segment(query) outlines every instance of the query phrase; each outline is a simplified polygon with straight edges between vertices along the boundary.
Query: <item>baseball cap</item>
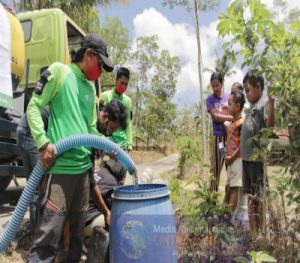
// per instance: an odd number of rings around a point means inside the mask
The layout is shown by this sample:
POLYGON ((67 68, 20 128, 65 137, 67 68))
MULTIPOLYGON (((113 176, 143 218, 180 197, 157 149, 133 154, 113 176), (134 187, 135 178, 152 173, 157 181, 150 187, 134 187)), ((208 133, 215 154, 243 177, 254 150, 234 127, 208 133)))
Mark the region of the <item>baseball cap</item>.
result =
POLYGON ((96 33, 89 33, 91 34, 87 34, 83 42, 82 47, 87 48, 91 48, 95 50, 99 55, 101 59, 103 62, 103 67, 107 72, 111 72, 113 69, 114 68, 111 62, 109 61, 108 56, 107 49, 107 45, 103 38, 98 34, 96 33))

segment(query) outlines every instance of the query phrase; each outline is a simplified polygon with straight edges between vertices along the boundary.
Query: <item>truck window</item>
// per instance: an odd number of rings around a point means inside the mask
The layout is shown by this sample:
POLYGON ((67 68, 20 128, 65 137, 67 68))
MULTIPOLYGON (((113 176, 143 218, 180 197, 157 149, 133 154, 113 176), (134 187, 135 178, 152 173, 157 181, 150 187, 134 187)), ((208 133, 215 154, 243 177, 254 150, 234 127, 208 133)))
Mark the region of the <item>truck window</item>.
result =
POLYGON ((32 21, 30 20, 26 20, 28 21, 21 21, 21 24, 23 29, 24 35, 24 39, 25 43, 29 41, 30 41, 31 37, 32 27, 32 21))
POLYGON ((72 50, 74 48, 78 48, 80 47, 82 42, 83 42, 83 35, 69 22, 67 22, 67 26, 68 44, 69 50, 72 50))

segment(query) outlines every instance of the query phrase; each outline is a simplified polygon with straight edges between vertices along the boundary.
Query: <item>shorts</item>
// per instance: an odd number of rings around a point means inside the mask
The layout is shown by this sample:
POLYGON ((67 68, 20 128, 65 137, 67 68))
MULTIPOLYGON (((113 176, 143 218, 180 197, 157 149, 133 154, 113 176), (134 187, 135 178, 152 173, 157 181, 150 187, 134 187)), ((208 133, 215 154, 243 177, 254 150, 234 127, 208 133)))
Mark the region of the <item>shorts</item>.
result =
POLYGON ((263 191, 263 181, 264 167, 264 163, 262 162, 257 162, 247 161, 243 160, 243 192, 257 197, 262 197, 263 191))
POLYGON ((232 164, 227 167, 227 178, 226 185, 228 185, 231 187, 241 187, 243 186, 242 173, 242 162, 241 158, 237 158, 232 164))

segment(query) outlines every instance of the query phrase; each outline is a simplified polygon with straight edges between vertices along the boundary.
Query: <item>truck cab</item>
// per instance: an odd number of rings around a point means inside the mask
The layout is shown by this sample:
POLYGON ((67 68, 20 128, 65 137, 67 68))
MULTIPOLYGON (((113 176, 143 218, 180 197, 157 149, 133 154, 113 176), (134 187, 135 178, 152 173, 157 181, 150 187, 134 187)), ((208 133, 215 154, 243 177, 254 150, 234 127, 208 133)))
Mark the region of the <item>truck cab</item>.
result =
POLYGON ((11 110, 7 109, 6 112, 0 112, 0 192, 4 190, 9 184, 13 176, 20 177, 25 177, 18 147, 16 144, 16 129, 19 121, 26 109, 37 81, 38 81, 42 72, 50 65, 55 62, 59 62, 67 64, 71 63, 70 54, 71 49, 80 47, 85 34, 61 9, 45 9, 21 13, 17 14, 12 20, 16 26, 11 25, 11 36, 16 36, 11 41, 12 45, 11 52, 12 77, 15 70, 19 73, 18 88, 13 86, 13 105, 11 110), (20 50, 25 48, 25 58, 17 59, 22 55, 20 50), (16 28, 22 28, 21 32, 16 33, 16 28), (18 60, 18 67, 12 64, 18 60), (20 72, 23 68, 24 70, 22 79, 20 72))
MULTIPOLYGON (((85 34, 61 9, 45 9, 41 10, 32 11, 18 14, 17 16, 23 28, 25 45, 25 60, 29 63, 27 77, 27 81, 25 73, 20 84, 21 88, 25 89, 25 93, 29 99, 30 98, 34 87, 42 72, 50 65, 55 62, 60 62, 66 64, 71 63, 70 56, 70 50, 80 47, 85 34)), ((25 101, 25 109, 27 106, 28 101, 25 101)))

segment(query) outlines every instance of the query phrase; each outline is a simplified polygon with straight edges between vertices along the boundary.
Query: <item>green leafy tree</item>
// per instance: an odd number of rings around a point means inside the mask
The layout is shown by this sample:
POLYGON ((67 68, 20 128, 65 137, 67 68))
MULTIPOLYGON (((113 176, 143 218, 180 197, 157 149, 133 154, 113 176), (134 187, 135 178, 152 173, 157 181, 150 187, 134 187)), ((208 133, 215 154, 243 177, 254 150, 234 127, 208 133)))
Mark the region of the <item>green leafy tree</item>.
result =
POLYGON ((180 59, 176 56, 171 56, 168 50, 162 50, 160 56, 155 61, 154 71, 154 75, 151 81, 151 85, 152 91, 156 96, 161 98, 164 100, 168 100, 174 96, 176 89, 176 85, 177 81, 176 79, 180 71, 180 59))
MULTIPOLYGON (((168 6, 171 8, 175 8, 173 7, 179 6, 183 7, 188 12, 192 12, 194 7, 194 5, 193 1, 189 0, 164 0, 162 1, 164 6, 168 6)), ((197 0, 196 2, 199 10, 204 11, 206 11, 215 7, 218 5, 218 2, 214 0, 197 0)))
POLYGON ((127 3, 127 0, 116 0, 112 1, 106 0, 50 0, 52 1, 46 0, 20 0, 18 6, 20 11, 32 10, 36 10, 50 8, 59 8, 65 12, 71 18, 86 32, 97 32, 99 29, 99 18, 98 14, 97 5, 101 5, 101 6, 110 4, 112 2, 118 2, 127 3))
MULTIPOLYGON (((131 57, 131 65, 135 70, 135 80, 131 88, 131 93, 134 103, 134 128, 141 131, 137 134, 143 133, 145 144, 164 142, 168 139, 168 135, 173 128, 174 120, 176 117, 176 106, 171 102, 176 90, 177 76, 180 71, 180 62, 178 57, 174 57, 166 50, 160 51, 157 42, 158 36, 151 36, 147 37, 139 37, 134 45, 136 48, 131 57)), ((136 147, 139 139, 136 136, 136 147)))
POLYGON ((141 124, 142 129, 143 127, 144 135, 145 139, 146 137, 147 146, 151 143, 156 144, 168 141, 168 137, 170 137, 173 129, 174 124, 174 120, 176 117, 176 105, 172 103, 168 100, 165 100, 158 96, 154 95, 150 93, 146 101, 144 110, 143 111, 143 118, 141 124))
MULTIPOLYGON (((286 177, 286 180, 280 180, 280 183, 275 186, 281 197, 287 198, 289 204, 294 206, 295 213, 299 213, 300 187, 300 136, 299 132, 300 126, 300 77, 299 73, 300 69, 300 22, 299 18, 290 23, 286 24, 278 19, 268 12, 265 5, 258 0, 236 0, 226 9, 226 13, 219 16, 218 30, 221 37, 231 37, 228 41, 224 43, 223 47, 234 60, 240 55, 243 61, 242 67, 256 68, 265 77, 268 88, 268 93, 275 97, 277 104, 277 110, 281 118, 276 120, 278 124, 283 127, 289 128, 290 148, 286 148, 285 158, 288 158, 290 174, 286 170, 281 176, 286 177)), ((293 224, 293 218, 287 226, 294 227, 288 231, 285 229, 283 234, 285 250, 289 250, 292 257, 297 253, 294 246, 288 247, 289 240, 296 242, 295 236, 287 234, 287 232, 292 233, 300 231, 299 224, 293 224)), ((286 210, 284 200, 282 209, 286 210)), ((271 148, 269 143, 266 148, 267 150, 271 148)), ((277 236, 272 237, 276 240, 277 236)))
MULTIPOLYGON (((232 36, 231 40, 224 43, 223 47, 228 54, 235 60, 238 55, 242 56, 243 62, 242 67, 249 67, 259 69, 264 75, 269 85, 269 93, 276 97, 279 102, 281 116, 286 120, 290 120, 291 125, 296 125, 300 117, 300 102, 299 98, 300 92, 300 78, 299 74, 300 66, 300 37, 297 33, 300 27, 300 19, 296 21, 287 28, 284 23, 272 21, 271 15, 263 4, 259 0, 245 2, 241 0, 236 0, 227 8, 226 13, 219 17, 218 29, 220 36, 224 37, 228 35, 232 36), (245 17, 245 11, 248 6, 250 13, 250 17, 245 17), (233 48, 237 43, 241 49, 233 48)), ((295 150, 299 153, 300 146, 296 141, 295 150)))
POLYGON ((129 46, 130 42, 127 28, 123 26, 121 20, 117 17, 112 18, 106 17, 104 21, 100 24, 100 28, 99 33, 104 37, 106 41, 109 45, 109 51, 108 49, 110 61, 114 64, 119 64, 124 65, 122 64, 128 63, 129 55, 129 46))
POLYGON ((225 80, 226 77, 230 77, 232 75, 236 73, 233 69, 233 64, 231 60, 231 57, 226 53, 224 53, 222 57, 219 57, 218 53, 216 51, 215 68, 213 69, 205 68, 204 71, 207 71, 212 73, 216 71, 217 72, 218 72, 222 75, 224 80, 225 80))
POLYGON ((294 9, 288 10, 288 8, 287 1, 283 0, 273 0, 273 12, 271 13, 272 17, 276 17, 277 19, 275 20, 279 21, 283 20, 282 21, 287 24, 291 24, 297 20, 300 16, 300 10, 298 7, 292 8, 294 9))
MULTIPOLYGON (((131 83, 131 96, 133 100, 134 123, 135 129, 142 130, 141 123, 142 112, 142 108, 144 104, 146 96, 146 92, 149 86, 150 81, 149 78, 149 74, 150 70, 153 66, 155 58, 159 48, 157 43, 158 37, 156 36, 151 36, 149 37, 140 37, 136 39, 135 46, 135 51, 131 55, 131 66, 135 69, 136 75, 136 81, 131 83)), ((136 137, 135 143, 137 147, 138 142, 138 138, 136 137)))
POLYGON ((177 115, 175 123, 176 130, 175 131, 175 135, 177 139, 177 149, 180 155, 178 164, 179 172, 180 177, 184 177, 189 167, 193 167, 195 164, 200 162, 202 158, 202 154, 201 143, 198 133, 199 125, 201 125, 195 117, 199 109, 198 110, 197 104, 188 104, 184 103, 177 111, 177 115))
MULTIPOLYGON (((113 65, 125 65, 129 63, 129 48, 130 44, 128 32, 128 29, 123 26, 122 23, 118 17, 110 18, 106 17, 104 21, 100 23, 100 27, 99 31, 100 35, 104 37, 108 45, 109 58, 113 65)), ((104 91, 112 88, 115 82, 113 74, 104 72, 101 76, 101 81, 102 91, 104 91)), ((134 83, 134 77, 131 76, 131 79, 129 84, 134 83)))
POLYGON ((178 106, 177 112, 176 123, 176 133, 175 133, 177 137, 183 136, 187 136, 190 137, 195 135, 198 131, 199 124, 200 125, 201 125, 201 121, 198 122, 198 119, 195 117, 199 114, 199 110, 201 116, 201 105, 199 108, 200 103, 196 104, 190 104, 186 102, 182 103, 184 104, 178 106))
POLYGON ((200 161, 200 154, 199 139, 197 140, 198 139, 193 136, 193 137, 186 136, 182 136, 178 138, 177 143, 177 151, 178 149, 180 155, 179 160, 178 166, 179 170, 179 175, 182 179, 186 173, 187 167, 191 165, 196 161, 200 161))
POLYGON ((180 71, 180 61, 178 57, 170 55, 169 51, 165 50, 162 50, 157 58, 154 62, 153 74, 154 74, 151 80, 150 86, 152 98, 145 103, 145 117, 155 115, 158 117, 157 122, 155 126, 148 126, 147 132, 151 132, 154 130, 156 130, 157 135, 151 138, 160 142, 168 140, 169 135, 173 129, 174 124, 174 120, 176 117, 176 105, 171 102, 176 90, 177 77, 180 71))

